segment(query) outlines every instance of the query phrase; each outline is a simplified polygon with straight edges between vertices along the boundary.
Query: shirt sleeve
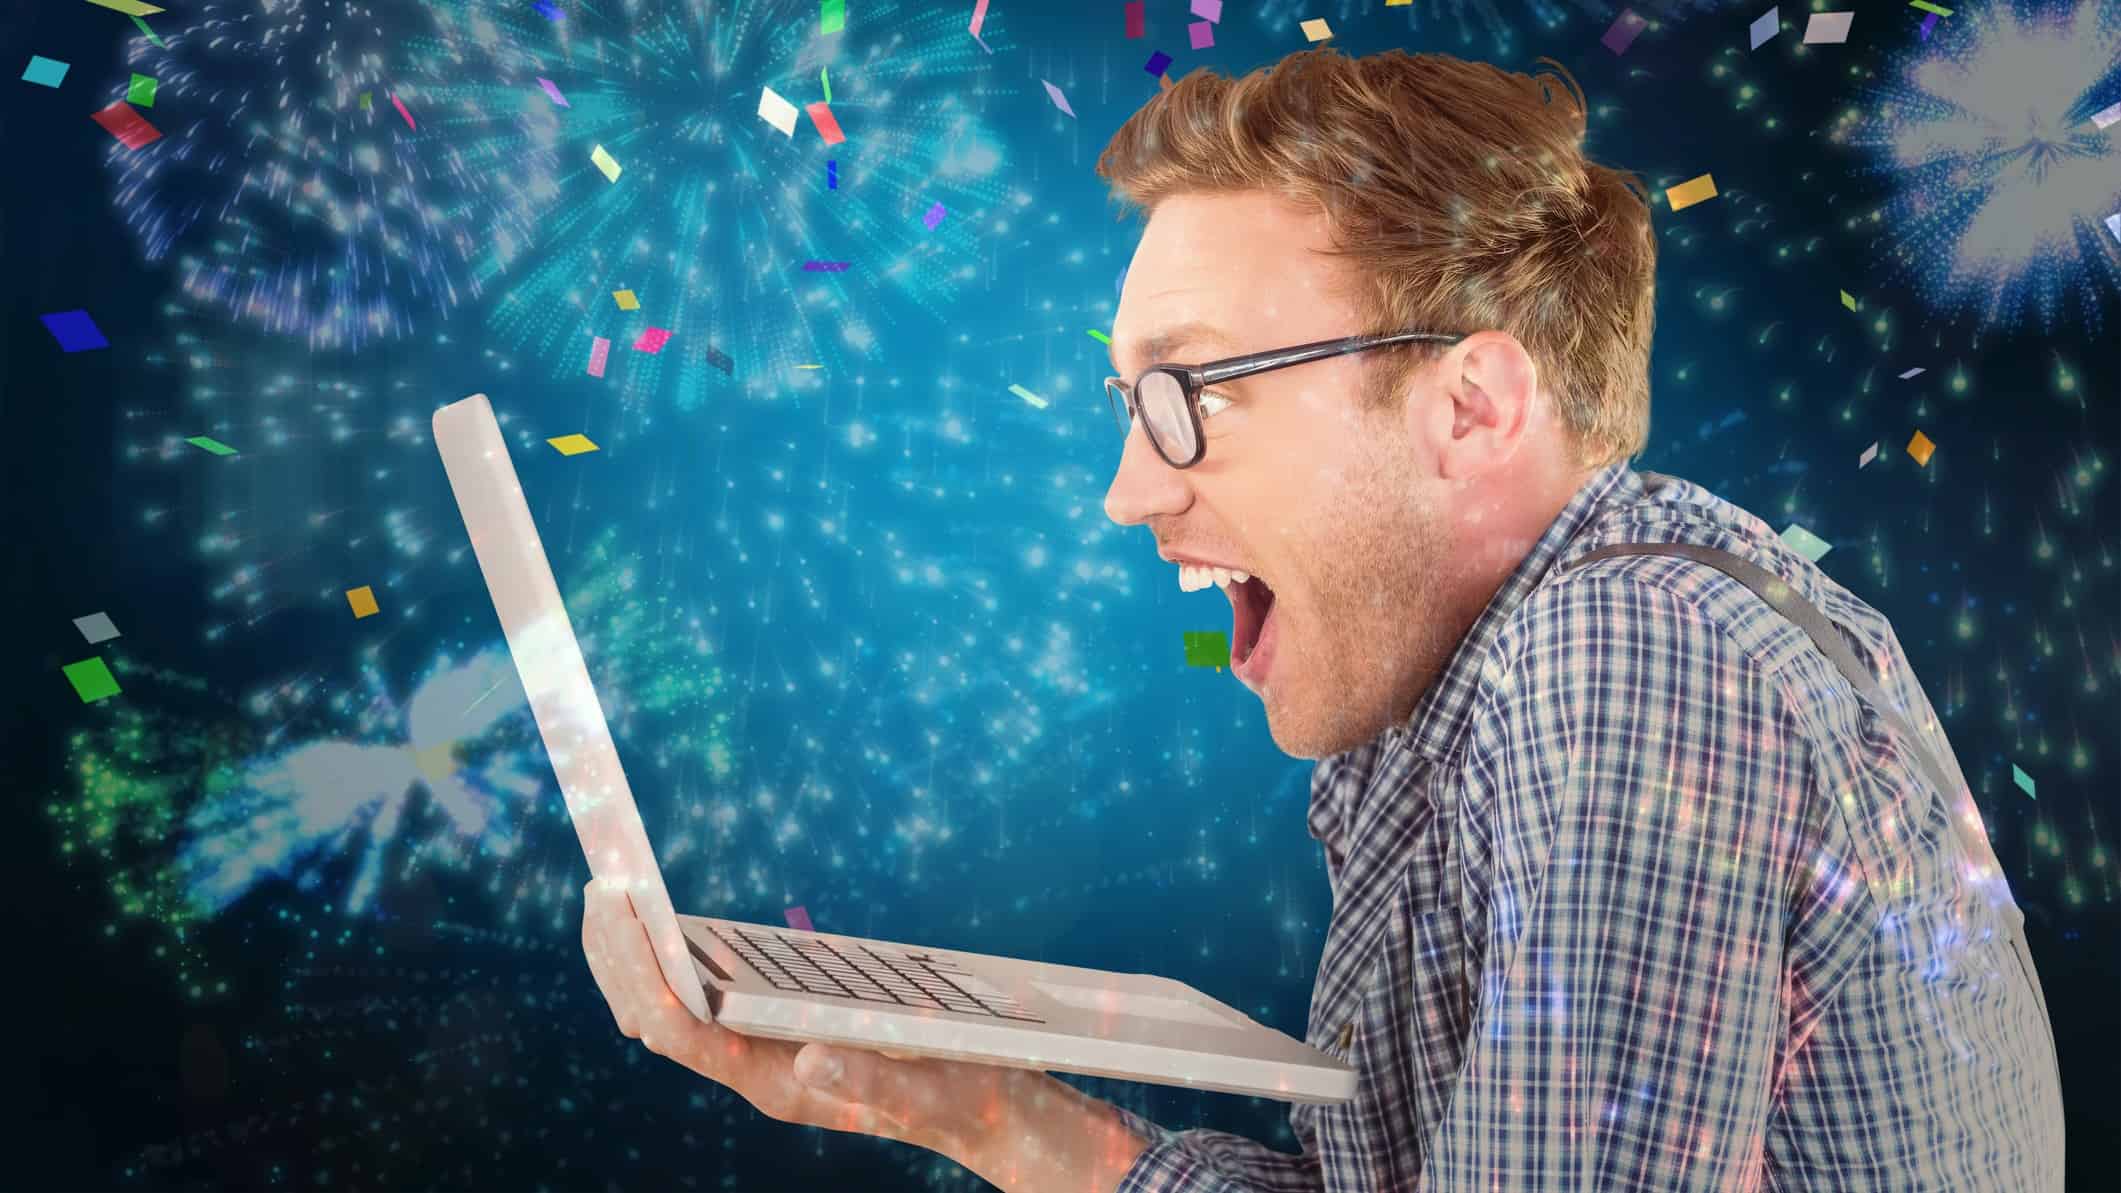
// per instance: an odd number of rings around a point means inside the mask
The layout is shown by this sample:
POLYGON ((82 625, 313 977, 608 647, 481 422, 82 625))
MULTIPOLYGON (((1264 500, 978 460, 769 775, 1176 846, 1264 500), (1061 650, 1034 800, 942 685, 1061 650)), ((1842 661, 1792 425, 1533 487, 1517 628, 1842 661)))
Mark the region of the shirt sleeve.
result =
POLYGON ((1468 747, 1468 802, 1488 824, 1485 920, 1468 924, 1484 945, 1475 1011, 1456 1088, 1429 1145, 1420 1188, 1426 1193, 1503 1189, 1716 1190, 1759 1187, 1775 1063, 1783 1033, 1783 945, 1794 837, 1807 803, 1809 749, 1775 678, 1689 599, 1628 576, 1590 572, 1535 595, 1511 633, 1468 747))
POLYGON ((1122 1108, 1115 1107, 1128 1129, 1150 1143, 1120 1183, 1115 1193, 1323 1193, 1323 1180, 1317 1155, 1311 1151, 1298 1155, 1275 1151, 1255 1141, 1229 1133, 1204 1129, 1175 1131, 1153 1123, 1122 1108))

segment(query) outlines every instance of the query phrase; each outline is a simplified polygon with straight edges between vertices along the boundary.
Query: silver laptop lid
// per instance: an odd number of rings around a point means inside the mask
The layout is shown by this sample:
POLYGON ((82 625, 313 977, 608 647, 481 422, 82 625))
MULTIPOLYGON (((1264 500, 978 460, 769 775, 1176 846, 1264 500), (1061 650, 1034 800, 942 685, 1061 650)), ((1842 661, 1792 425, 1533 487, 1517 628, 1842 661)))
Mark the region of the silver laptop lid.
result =
POLYGON ((435 440, 511 653, 593 876, 628 893, 634 910, 646 927, 669 989, 704 1023, 713 1020, 545 553, 488 399, 479 393, 437 410, 432 420, 435 440))

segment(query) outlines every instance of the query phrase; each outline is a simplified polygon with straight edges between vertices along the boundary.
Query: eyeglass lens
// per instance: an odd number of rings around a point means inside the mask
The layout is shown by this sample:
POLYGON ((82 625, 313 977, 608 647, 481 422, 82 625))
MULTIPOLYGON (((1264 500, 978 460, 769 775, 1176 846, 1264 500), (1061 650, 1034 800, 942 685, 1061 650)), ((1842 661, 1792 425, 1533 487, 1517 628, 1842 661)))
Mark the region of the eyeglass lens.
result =
POLYGON ((1186 404, 1183 386, 1177 378, 1166 372, 1148 372, 1139 379, 1134 390, 1138 407, 1155 443, 1166 457, 1173 461, 1187 461, 1194 455, 1193 426, 1186 404))

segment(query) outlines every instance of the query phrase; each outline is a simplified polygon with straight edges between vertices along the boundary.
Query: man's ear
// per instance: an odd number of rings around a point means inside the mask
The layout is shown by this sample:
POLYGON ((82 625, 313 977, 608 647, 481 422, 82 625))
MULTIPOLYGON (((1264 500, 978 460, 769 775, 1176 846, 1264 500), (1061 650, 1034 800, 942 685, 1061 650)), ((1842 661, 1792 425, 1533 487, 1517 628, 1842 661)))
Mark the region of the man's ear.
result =
POLYGON ((1538 391, 1538 368, 1521 344, 1506 332, 1482 330, 1454 346, 1440 362, 1438 383, 1443 389, 1433 417, 1441 419, 1447 408, 1450 425, 1446 435, 1440 426, 1433 427, 1439 477, 1466 481, 1507 464, 1524 442, 1532 426, 1538 391))

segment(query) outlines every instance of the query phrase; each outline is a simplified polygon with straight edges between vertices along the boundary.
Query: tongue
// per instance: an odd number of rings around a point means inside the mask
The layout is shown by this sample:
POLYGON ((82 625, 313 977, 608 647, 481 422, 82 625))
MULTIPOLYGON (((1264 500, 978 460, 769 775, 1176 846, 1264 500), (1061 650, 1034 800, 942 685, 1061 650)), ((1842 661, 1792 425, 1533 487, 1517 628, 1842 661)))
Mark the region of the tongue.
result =
POLYGON ((1232 658, 1237 664, 1245 661, 1256 646, 1265 620, 1274 600, 1272 591, 1259 580, 1253 578, 1247 580, 1233 590, 1232 658))

